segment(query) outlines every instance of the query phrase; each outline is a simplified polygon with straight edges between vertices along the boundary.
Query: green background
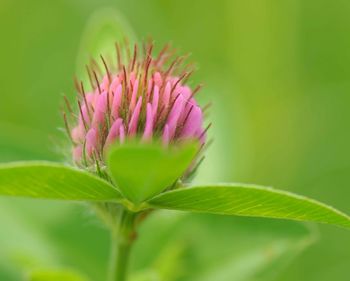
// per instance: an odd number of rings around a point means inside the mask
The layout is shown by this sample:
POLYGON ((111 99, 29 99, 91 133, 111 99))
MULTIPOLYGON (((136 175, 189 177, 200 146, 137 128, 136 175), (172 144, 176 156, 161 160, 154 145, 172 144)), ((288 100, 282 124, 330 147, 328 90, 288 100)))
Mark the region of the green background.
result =
MULTIPOLYGON (((59 129, 62 125, 60 114, 63 93, 74 98, 73 81, 81 37, 90 16, 97 10, 104 7, 115 7, 128 21, 140 39, 151 35, 158 45, 170 41, 182 52, 191 52, 199 67, 193 82, 204 82, 205 87, 198 97, 202 105, 211 100, 213 104, 209 118, 213 125, 210 133, 214 140, 196 182, 234 181, 256 183, 293 191, 319 199, 349 213, 350 179, 349 147, 350 139, 350 2, 345 0, 298 0, 272 1, 258 0, 178 1, 152 0, 148 1, 66 0, 49 1, 39 0, 2 0, 0 4, 0 80, 0 161, 42 159, 63 161, 64 135, 59 129)), ((108 251, 108 235, 106 230, 84 206, 65 203, 2 198, 0 202, 0 280, 16 280, 37 264, 50 267, 54 264, 84 271, 94 280, 102 280, 108 251)), ((350 261, 350 234, 344 230, 322 225, 317 231, 319 240, 288 264, 278 276, 272 274, 256 277, 248 277, 244 280, 306 280, 311 281, 348 280, 350 261)), ((240 250, 246 239, 252 245, 257 241, 287 236, 300 230, 287 230, 295 227, 287 223, 267 220, 224 218, 197 215, 186 219, 167 236, 182 236, 175 233, 185 227, 189 236, 197 235, 198 229, 214 234, 203 237, 202 256, 223 256, 216 245, 233 253, 240 250), (207 225, 220 224, 214 232, 207 225), (244 230, 241 238, 237 231, 241 226, 244 230), (192 218, 196 223, 185 223, 192 218), (261 228, 265 234, 258 234, 261 228)), ((132 266, 138 270, 147 264, 153 250, 147 242, 139 243, 136 250, 141 261, 132 266)), ((144 227, 145 238, 161 233, 160 223, 155 220, 144 227)), ((185 251, 186 258, 179 258, 180 263, 197 261, 192 267, 199 271, 205 267, 185 251)), ((174 238, 178 249, 183 244, 174 238)), ((184 280, 197 280, 193 277, 184 280)))

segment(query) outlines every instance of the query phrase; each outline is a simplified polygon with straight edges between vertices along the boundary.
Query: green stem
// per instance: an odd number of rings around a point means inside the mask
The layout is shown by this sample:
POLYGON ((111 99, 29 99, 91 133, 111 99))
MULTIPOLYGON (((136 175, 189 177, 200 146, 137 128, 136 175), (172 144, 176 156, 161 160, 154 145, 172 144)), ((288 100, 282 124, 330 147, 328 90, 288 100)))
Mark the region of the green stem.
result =
POLYGON ((109 281, 123 281, 127 280, 128 264, 131 247, 135 238, 134 222, 136 214, 126 210, 124 210, 121 216, 119 224, 117 228, 112 231, 112 247, 110 264, 109 275, 109 281))

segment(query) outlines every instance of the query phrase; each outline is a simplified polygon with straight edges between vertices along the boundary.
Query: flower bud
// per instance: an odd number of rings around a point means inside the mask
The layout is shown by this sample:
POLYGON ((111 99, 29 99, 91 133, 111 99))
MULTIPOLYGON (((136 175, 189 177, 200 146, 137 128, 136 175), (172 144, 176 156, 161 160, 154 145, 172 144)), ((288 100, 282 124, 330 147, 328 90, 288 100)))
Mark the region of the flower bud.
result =
POLYGON ((206 140, 206 131, 203 125, 203 111, 196 101, 194 96, 201 86, 192 89, 186 83, 193 71, 183 65, 184 57, 173 57, 173 52, 167 44, 156 57, 152 55, 153 44, 146 44, 142 53, 138 51, 138 45, 134 46, 133 56, 128 45, 121 49, 117 44, 117 65, 108 65, 106 60, 101 56, 104 68, 103 72, 94 61, 87 68, 90 79, 91 91, 86 92, 82 83, 76 83, 76 87, 79 93, 77 118, 69 132, 74 145, 73 150, 73 159, 77 164, 86 165, 92 164, 96 161, 103 161, 106 152, 110 146, 117 143, 122 144, 127 140, 138 139, 142 142, 160 141, 165 147, 183 141, 193 139, 198 140, 203 146, 206 140))

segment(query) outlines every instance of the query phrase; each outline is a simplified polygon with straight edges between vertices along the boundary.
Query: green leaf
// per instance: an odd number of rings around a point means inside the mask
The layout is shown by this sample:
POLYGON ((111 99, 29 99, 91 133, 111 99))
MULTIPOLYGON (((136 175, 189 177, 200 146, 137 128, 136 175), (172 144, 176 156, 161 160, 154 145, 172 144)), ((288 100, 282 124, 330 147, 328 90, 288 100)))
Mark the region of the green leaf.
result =
POLYGON ((135 203, 139 203, 158 194, 175 183, 183 174, 187 169, 193 160, 198 150, 197 143, 192 143, 183 145, 179 147, 165 148, 157 144, 126 144, 122 146, 118 146, 111 149, 108 160, 108 168, 113 179, 125 197, 135 203))
POLYGON ((77 73, 79 77, 84 83, 88 83, 89 79, 84 65, 88 64, 91 58, 95 59, 99 65, 103 68, 103 65, 100 59, 100 55, 103 55, 109 63, 115 65, 116 61, 116 55, 115 42, 124 41, 126 37, 132 45, 136 40, 136 35, 122 14, 113 8, 103 8, 96 11, 90 18, 86 26, 80 43, 80 47, 77 58, 77 73))
POLYGON ((66 166, 49 162, 24 162, 20 163, 16 163, 0 165, 0 195, 27 197, 65 200, 108 201, 114 201, 122 199, 120 193, 109 183, 86 172, 66 166))
POLYGON ((31 281, 82 281, 87 281, 88 279, 80 274, 74 271, 66 270, 52 270, 46 269, 48 270, 37 270, 30 273, 28 280, 31 281))
POLYGON ((187 211, 211 213, 215 214, 245 216, 287 219, 302 221, 310 221, 335 225, 347 228, 350 228, 350 217, 343 213, 329 206, 311 199, 288 192, 276 190, 266 187, 238 184, 220 184, 211 186, 200 186, 177 190, 164 193, 156 197, 149 201, 150 206, 156 208, 170 209, 187 211))

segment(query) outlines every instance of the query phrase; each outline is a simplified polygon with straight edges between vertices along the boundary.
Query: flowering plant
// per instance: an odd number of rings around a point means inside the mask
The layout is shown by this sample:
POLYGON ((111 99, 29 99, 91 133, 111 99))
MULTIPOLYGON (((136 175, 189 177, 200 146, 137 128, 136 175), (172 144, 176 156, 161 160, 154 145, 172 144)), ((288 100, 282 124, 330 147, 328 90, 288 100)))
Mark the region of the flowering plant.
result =
POLYGON ((324 223, 350 228, 350 217, 329 206, 305 197, 267 187, 252 185, 229 183, 192 186, 190 182, 202 160, 204 151, 207 145, 207 131, 210 125, 205 127, 203 117, 206 107, 200 107, 194 98, 200 87, 190 88, 187 82, 193 72, 191 65, 184 65, 184 57, 175 57, 172 49, 167 45, 155 55, 152 43, 145 43, 141 49, 137 44, 131 49, 128 44, 116 45, 117 63, 114 65, 101 56, 102 70, 94 60, 87 68, 91 89, 87 91, 86 85, 77 81, 76 86, 79 95, 76 109, 66 100, 68 112, 63 115, 68 135, 72 143, 71 165, 45 162, 28 162, 4 164, 0 166, 0 191, 1 195, 89 202, 110 228, 112 240, 109 280, 127 281, 128 263, 131 247, 137 236, 138 226, 145 218, 158 209, 165 209, 226 215, 264 217, 324 223))

